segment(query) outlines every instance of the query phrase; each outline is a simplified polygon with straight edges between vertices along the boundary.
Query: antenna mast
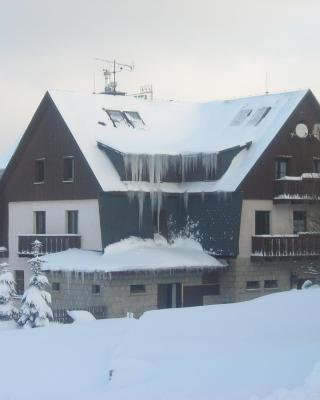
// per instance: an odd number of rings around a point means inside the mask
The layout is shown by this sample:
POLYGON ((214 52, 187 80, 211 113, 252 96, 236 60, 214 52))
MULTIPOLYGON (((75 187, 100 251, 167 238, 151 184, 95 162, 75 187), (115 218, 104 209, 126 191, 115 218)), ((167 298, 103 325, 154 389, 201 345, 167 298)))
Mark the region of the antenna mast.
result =
POLYGON ((105 63, 106 67, 102 69, 105 80, 105 93, 115 95, 120 94, 124 94, 124 93, 116 91, 117 84, 116 79, 116 74, 121 72, 124 70, 130 71, 130 72, 134 70, 134 66, 132 63, 131 65, 122 63, 116 62, 116 60, 108 60, 99 58, 95 58, 95 60, 101 61, 105 63), (111 79, 111 78, 113 74, 113 79, 111 79), (111 67, 112 69, 109 68, 111 67))

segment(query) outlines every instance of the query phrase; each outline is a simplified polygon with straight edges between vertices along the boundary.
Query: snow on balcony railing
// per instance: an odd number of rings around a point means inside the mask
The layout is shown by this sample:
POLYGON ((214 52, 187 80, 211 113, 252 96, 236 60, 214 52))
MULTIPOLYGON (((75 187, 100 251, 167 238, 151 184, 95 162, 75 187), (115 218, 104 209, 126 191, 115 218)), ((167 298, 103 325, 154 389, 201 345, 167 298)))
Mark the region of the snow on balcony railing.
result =
POLYGON ((32 244, 36 239, 42 243, 41 252, 42 255, 47 254, 60 252, 72 248, 81 248, 81 236, 74 234, 25 234, 21 235, 18 235, 18 254, 21 256, 27 256, 32 255, 32 244))
POLYGON ((316 173, 305 173, 298 177, 290 177, 286 176, 275 181, 274 200, 304 200, 308 201, 313 200, 320 200, 320 174, 316 173))
POLYGON ((252 252, 251 256, 256 257, 297 257, 320 256, 320 232, 305 232, 294 235, 256 235, 252 237, 252 252))

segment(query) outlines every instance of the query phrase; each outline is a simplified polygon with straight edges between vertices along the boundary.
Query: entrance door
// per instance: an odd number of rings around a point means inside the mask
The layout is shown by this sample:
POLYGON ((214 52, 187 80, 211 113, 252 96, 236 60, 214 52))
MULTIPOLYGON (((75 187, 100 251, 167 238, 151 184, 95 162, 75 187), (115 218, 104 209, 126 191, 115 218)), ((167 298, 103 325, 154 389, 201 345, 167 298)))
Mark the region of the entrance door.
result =
POLYGON ((181 283, 173 283, 169 284, 158 284, 158 290, 157 303, 158 309, 172 308, 181 307, 181 283))

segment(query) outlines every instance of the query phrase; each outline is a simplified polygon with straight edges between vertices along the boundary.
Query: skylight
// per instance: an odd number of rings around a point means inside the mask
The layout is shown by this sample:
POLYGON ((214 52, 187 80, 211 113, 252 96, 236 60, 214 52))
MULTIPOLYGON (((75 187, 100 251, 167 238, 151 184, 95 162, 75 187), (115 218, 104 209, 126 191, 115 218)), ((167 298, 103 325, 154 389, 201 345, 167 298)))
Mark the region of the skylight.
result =
POLYGON ((128 122, 123 112, 122 112, 118 110, 108 110, 104 109, 113 123, 114 127, 128 127, 128 122))
POLYGON ((265 117, 269 112, 271 109, 271 107, 264 107, 260 108, 254 113, 252 117, 248 123, 248 125, 252 125, 257 126, 265 117))
POLYGON ((140 128, 144 126, 145 124, 141 117, 139 113, 135 111, 124 111, 124 113, 130 124, 135 128, 140 128))
POLYGON ((230 126, 235 126, 239 125, 252 113, 252 109, 241 109, 234 118, 231 122, 230 126))

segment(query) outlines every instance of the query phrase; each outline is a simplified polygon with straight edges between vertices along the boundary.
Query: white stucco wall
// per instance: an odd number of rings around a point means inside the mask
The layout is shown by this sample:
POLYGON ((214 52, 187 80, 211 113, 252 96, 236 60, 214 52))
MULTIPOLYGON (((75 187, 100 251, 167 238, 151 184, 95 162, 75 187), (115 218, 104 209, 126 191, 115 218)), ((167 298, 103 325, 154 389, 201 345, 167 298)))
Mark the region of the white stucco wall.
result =
POLYGON ((298 204, 274 204, 272 200, 243 200, 239 243, 239 258, 249 258, 251 253, 251 238, 255 233, 255 211, 261 210, 262 211, 270 211, 270 234, 293 234, 293 210, 307 211, 307 223, 309 217, 315 214, 314 210, 318 205, 298 204))
POLYGON ((46 211, 46 234, 66 234, 66 210, 78 210, 78 232, 81 236, 81 245, 83 249, 92 250, 102 250, 101 235, 98 200, 69 200, 67 201, 46 201, 24 202, 9 202, 9 262, 12 269, 25 269, 26 273, 26 279, 28 279, 28 275, 26 267, 27 263, 27 258, 19 258, 17 254, 18 246, 18 234, 30 234, 35 233, 34 228, 34 211, 46 211))

